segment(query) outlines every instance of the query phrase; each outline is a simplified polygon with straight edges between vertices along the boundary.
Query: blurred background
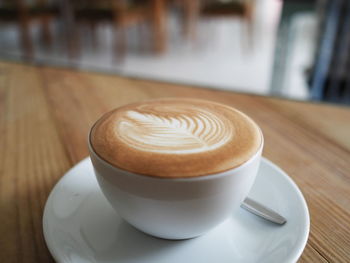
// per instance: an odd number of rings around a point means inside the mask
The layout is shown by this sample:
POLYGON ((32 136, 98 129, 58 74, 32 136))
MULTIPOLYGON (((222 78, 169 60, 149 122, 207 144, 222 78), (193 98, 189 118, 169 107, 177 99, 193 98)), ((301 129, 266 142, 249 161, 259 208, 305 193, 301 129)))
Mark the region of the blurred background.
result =
POLYGON ((142 78, 264 95, 280 96, 292 99, 322 101, 350 105, 350 1, 346 0, 173 0, 0 0, 0 59, 97 71, 142 78))

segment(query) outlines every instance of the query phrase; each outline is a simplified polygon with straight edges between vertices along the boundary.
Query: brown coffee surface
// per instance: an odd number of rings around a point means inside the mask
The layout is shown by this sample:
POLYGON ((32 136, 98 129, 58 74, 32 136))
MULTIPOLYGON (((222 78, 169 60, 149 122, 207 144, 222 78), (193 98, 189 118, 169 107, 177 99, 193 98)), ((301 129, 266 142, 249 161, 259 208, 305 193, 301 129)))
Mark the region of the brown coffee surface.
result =
POLYGON ((263 139, 260 129, 248 116, 233 108, 222 104, 197 99, 169 98, 136 103, 127 105, 116 109, 102 116, 93 127, 90 136, 91 146, 98 156, 114 166, 134 173, 156 177, 173 178, 194 177, 219 173, 239 166, 249 160, 260 149, 263 139))

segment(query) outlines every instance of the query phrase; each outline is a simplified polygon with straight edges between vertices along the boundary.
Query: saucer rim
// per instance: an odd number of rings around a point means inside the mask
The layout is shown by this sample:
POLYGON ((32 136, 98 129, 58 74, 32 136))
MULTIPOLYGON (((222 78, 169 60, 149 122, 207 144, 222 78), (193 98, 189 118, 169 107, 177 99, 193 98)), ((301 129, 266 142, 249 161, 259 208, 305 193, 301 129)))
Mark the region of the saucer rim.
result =
POLYGON ((284 170, 268 159, 264 157, 263 156, 261 162, 264 162, 274 169, 280 174, 284 176, 284 177, 294 189, 300 201, 303 208, 304 214, 304 219, 305 231, 304 231, 298 246, 297 247, 293 258, 292 253, 290 257, 290 262, 297 262, 300 257, 302 254, 306 246, 309 237, 310 229, 310 216, 308 206, 304 196, 300 189, 294 181, 284 170))
MULTIPOLYGON (((308 206, 303 194, 297 185, 291 177, 287 173, 274 163, 265 157, 261 156, 261 162, 263 162, 283 176, 288 182, 292 187, 298 197, 300 204, 303 209, 304 215, 304 221, 303 219, 304 226, 304 230, 302 235, 301 240, 297 245, 295 249, 286 260, 286 262, 297 262, 304 250, 306 246, 308 239, 310 231, 310 218, 308 206)), ((70 174, 77 169, 85 162, 91 161, 90 157, 85 157, 64 173, 62 177, 58 180, 52 189, 46 201, 42 218, 43 230, 44 239, 47 247, 50 253, 56 262, 61 262, 62 257, 59 257, 54 248, 52 242, 50 242, 48 237, 49 229, 47 225, 48 211, 48 207, 53 194, 59 186, 65 179, 70 174)))

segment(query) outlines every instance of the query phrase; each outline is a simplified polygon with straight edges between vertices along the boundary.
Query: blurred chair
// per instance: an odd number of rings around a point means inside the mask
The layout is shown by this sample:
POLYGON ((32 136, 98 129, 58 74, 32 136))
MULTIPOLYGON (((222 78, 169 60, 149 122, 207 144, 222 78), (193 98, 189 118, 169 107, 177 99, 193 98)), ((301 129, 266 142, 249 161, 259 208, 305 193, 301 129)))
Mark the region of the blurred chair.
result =
POLYGON ((182 26, 182 32, 186 39, 194 39, 196 35, 196 24, 198 20, 199 16, 200 8, 200 0, 168 0, 167 2, 171 4, 173 6, 180 10, 182 26))
POLYGON ((229 17, 236 16, 242 19, 242 20, 246 26, 247 30, 248 41, 250 46, 252 45, 253 22, 253 18, 255 7, 255 0, 201 0, 201 6, 200 15, 208 17, 229 17))
POLYGON ((46 0, 27 1, 23 0, 17 0, 13 1, 9 0, 0 0, 0 22, 12 22, 18 23, 20 41, 23 51, 25 58, 31 58, 34 56, 33 47, 30 31, 30 26, 32 22, 40 21, 41 29, 41 34, 42 38, 46 44, 52 44, 52 33, 50 27, 50 23, 52 19, 56 17, 58 13, 58 9, 54 2, 46 0))
MULTIPOLYGON (((155 34, 155 28, 153 20, 154 20, 156 6, 154 6, 151 0, 102 0, 98 1, 94 0, 74 0, 72 3, 72 11, 74 22, 77 23, 87 24, 93 30, 93 35, 97 24, 103 22, 109 22, 114 26, 115 40, 115 47, 116 55, 121 56, 125 55, 127 40, 126 31, 129 26, 136 25, 148 24, 153 32, 151 33, 155 34)), ((154 49, 156 50, 160 49, 155 43, 154 49)), ((155 40, 156 43, 160 41, 155 40)))

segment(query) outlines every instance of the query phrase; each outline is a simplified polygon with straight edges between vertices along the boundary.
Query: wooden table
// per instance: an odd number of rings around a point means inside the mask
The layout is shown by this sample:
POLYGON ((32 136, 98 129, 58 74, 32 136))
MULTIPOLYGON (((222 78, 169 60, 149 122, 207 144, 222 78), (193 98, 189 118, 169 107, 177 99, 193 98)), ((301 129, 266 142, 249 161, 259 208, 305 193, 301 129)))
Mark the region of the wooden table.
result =
POLYGON ((152 98, 168 96, 179 97, 193 97, 213 100, 237 107, 254 118, 261 127, 265 136, 265 145, 264 156, 281 166, 295 181, 301 189, 309 206, 311 217, 311 230, 309 240, 300 262, 350 262, 350 108, 307 103, 235 93, 141 80, 101 74, 0 62, 0 126, 1 130, 0 145, 0 262, 53 262, 45 244, 42 229, 42 216, 45 202, 54 185, 69 168, 88 155, 86 139, 89 128, 102 113, 126 103, 152 98))

